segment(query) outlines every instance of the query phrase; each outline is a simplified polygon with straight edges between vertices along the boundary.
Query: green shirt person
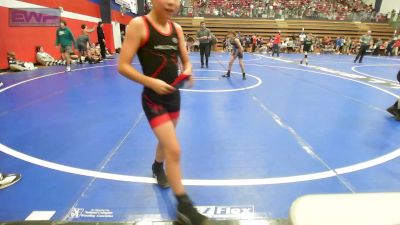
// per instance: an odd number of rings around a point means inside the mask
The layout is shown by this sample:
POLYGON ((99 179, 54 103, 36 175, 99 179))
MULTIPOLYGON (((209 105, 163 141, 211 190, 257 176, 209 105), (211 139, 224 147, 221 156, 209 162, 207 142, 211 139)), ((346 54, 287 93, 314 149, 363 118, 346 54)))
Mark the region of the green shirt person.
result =
POLYGON ((206 68, 208 68, 208 59, 210 55, 210 43, 212 36, 210 35, 212 35, 210 30, 206 28, 206 25, 204 21, 203 20, 200 24, 201 28, 197 33, 197 37, 199 41, 200 44, 199 49, 200 47, 201 68, 205 67, 204 66, 204 55, 206 60, 205 59, 206 68))
POLYGON ((362 45, 368 45, 368 47, 371 43, 372 38, 371 33, 371 31, 368 31, 368 33, 364 35, 361 36, 360 41, 362 45))
POLYGON ((61 45, 61 47, 62 47, 72 46, 73 43, 75 46, 75 42, 74 37, 71 31, 67 26, 66 28, 65 22, 61 22, 62 25, 57 29, 56 34, 56 46, 61 45))
POLYGON ((211 32, 207 27, 206 29, 205 22, 201 22, 201 28, 197 33, 197 37, 198 39, 200 44, 203 43, 209 43, 211 39, 211 32))
POLYGON ((363 58, 367 50, 371 44, 372 37, 371 36, 371 31, 369 30, 366 35, 361 36, 360 41, 361 45, 358 53, 354 61, 355 64, 359 59, 359 63, 362 63, 363 58))
POLYGON ((66 60, 67 67, 66 68, 66 72, 72 71, 71 70, 70 63, 71 65, 70 53, 72 53, 72 45, 73 43, 75 47, 76 45, 75 40, 73 35, 69 28, 65 25, 67 25, 65 21, 61 21, 60 23, 60 27, 57 29, 56 34, 56 46, 61 46, 60 49, 63 59, 66 60))

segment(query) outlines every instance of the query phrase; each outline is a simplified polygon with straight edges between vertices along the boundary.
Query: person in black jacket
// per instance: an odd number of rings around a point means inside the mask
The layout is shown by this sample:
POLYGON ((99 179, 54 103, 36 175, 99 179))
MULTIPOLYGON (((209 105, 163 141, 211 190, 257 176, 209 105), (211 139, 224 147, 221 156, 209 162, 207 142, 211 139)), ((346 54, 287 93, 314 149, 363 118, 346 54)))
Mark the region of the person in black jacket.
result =
POLYGON ((106 57, 106 51, 105 42, 106 44, 103 28, 102 29, 103 25, 102 21, 101 20, 100 22, 98 22, 97 30, 98 42, 100 45, 102 58, 105 59, 106 57))
MULTIPOLYGON (((397 100, 392 106, 387 109, 388 112, 394 116, 396 120, 400 121, 400 109, 399 100, 397 100)), ((397 75, 397 78, 400 83, 400 70, 397 75)))

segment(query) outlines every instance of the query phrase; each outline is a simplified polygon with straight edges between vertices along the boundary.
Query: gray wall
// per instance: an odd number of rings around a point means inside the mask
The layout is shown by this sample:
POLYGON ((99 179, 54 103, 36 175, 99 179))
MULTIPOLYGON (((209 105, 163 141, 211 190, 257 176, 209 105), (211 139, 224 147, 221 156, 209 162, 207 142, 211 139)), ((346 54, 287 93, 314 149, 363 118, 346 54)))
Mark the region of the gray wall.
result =
POLYGON ((398 13, 400 9, 400 0, 383 0, 381 8, 380 12, 381 11, 383 13, 387 13, 392 11, 394 8, 398 13))
MULTIPOLYGON (((385 13, 391 12, 394 8, 397 12, 400 10, 400 0, 383 0, 380 12, 385 13)), ((369 4, 373 4, 371 5, 375 6, 375 0, 364 0, 362 1, 369 5, 369 4)))

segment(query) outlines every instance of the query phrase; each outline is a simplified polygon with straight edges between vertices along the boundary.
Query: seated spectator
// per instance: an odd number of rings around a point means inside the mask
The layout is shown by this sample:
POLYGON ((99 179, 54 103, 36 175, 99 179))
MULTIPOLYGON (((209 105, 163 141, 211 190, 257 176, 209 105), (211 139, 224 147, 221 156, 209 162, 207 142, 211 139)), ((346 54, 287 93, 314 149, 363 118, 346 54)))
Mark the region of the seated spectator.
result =
POLYGON ((330 44, 331 42, 331 41, 330 37, 326 36, 325 35, 322 41, 322 47, 324 50, 325 46, 326 46, 330 44))
POLYGON ((199 46, 200 44, 198 39, 196 39, 193 44, 193 51, 199 51, 199 46))
POLYGON ((400 47, 400 40, 398 37, 397 39, 393 47, 394 47, 394 55, 397 56, 398 56, 398 51, 400 47))
POLYGON ((86 59, 90 64, 103 62, 101 54, 101 49, 100 51, 99 43, 97 47, 96 46, 94 43, 92 43, 88 51, 88 55, 87 55, 86 59))
POLYGON ((271 51, 272 54, 273 48, 273 39, 274 41, 273 37, 271 37, 268 42, 267 45, 267 53, 268 55, 271 51))
MULTIPOLYGON (((213 34, 211 34, 211 41, 209 43, 210 47, 209 51, 209 55, 211 52, 211 51, 215 51, 216 50, 216 46, 218 42, 218 41, 217 37, 213 34)), ((210 55, 208 56, 210 57, 210 55)))
POLYGON ((343 46, 343 39, 341 37, 337 37, 336 41, 335 42, 335 50, 337 54, 340 54, 342 52, 343 46))
POLYGON ((395 44, 396 41, 395 38, 393 38, 387 43, 386 48, 386 53, 384 54, 388 55, 393 56, 393 48, 395 44))
POLYGON ((222 47, 223 48, 223 52, 226 52, 227 50, 229 39, 226 37, 225 36, 222 47))
POLYGON ((334 44, 330 42, 331 43, 326 44, 322 50, 322 53, 334 53, 335 51, 334 44))
POLYGON ((66 62, 63 60, 55 60, 51 55, 46 52, 44 52, 44 50, 43 46, 37 46, 36 49, 36 58, 39 63, 44 66, 64 65, 66 65, 66 62))
POLYGON ((283 52, 287 53, 287 52, 288 48, 287 50, 288 44, 285 39, 284 41, 281 45, 281 52, 283 52))
POLYGON ((193 51, 193 45, 195 41, 195 40, 192 36, 186 35, 186 44, 188 45, 186 45, 188 53, 191 53, 189 52, 193 51))
POLYGON ((348 36, 345 40, 345 45, 344 47, 343 54, 345 54, 349 55, 350 53, 350 51, 352 43, 352 39, 349 37, 348 36))
POLYGON ((229 37, 226 37, 224 42, 225 46, 225 52, 229 52, 228 53, 232 52, 233 47, 231 42, 230 41, 229 37))
POLYGON ((382 41, 380 37, 374 44, 372 49, 374 50, 373 53, 373 55, 381 55, 379 54, 380 48, 383 42, 382 41))
POLYGON ((261 45, 259 48, 259 52, 262 54, 268 54, 268 47, 265 45, 261 45))
POLYGON ((249 52, 250 51, 251 43, 251 37, 248 35, 246 35, 244 39, 245 43, 245 52, 249 52))
POLYGON ((257 52, 262 46, 262 44, 263 40, 261 36, 258 36, 256 40, 256 46, 257 44, 256 48, 257 46, 257 52))
POLYGON ((321 53, 322 43, 322 38, 319 38, 315 37, 313 41, 314 42, 313 49, 314 47, 314 51, 316 54, 320 54, 321 53))
POLYGON ((74 52, 70 52, 71 63, 77 63, 78 62, 79 56, 74 52))
POLYGON ((7 54, 7 58, 10 70, 13 71, 20 71, 33 70, 38 68, 33 66, 35 65, 34 64, 30 62, 24 62, 17 59, 16 60, 16 55, 14 51, 8 51, 7 54))
POLYGON ((357 41, 352 41, 351 47, 350 49, 350 53, 353 54, 357 54, 357 52, 360 46, 360 43, 355 42, 357 41))
POLYGON ((295 45, 292 39, 290 37, 287 43, 287 48, 288 52, 294 52, 295 50, 295 45))
POLYGON ((101 44, 97 43, 96 44, 91 46, 94 50, 96 56, 102 57, 101 54, 101 50, 100 45, 101 44))

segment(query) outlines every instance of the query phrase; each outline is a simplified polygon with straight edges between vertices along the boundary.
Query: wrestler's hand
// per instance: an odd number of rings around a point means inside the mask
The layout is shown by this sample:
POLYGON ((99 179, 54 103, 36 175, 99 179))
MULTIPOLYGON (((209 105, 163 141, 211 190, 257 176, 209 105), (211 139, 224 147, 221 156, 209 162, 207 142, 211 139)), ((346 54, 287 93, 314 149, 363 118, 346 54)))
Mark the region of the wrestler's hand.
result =
POLYGON ((148 86, 158 94, 163 95, 169 94, 175 91, 176 89, 174 87, 159 79, 153 78, 151 84, 148 86))

